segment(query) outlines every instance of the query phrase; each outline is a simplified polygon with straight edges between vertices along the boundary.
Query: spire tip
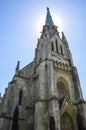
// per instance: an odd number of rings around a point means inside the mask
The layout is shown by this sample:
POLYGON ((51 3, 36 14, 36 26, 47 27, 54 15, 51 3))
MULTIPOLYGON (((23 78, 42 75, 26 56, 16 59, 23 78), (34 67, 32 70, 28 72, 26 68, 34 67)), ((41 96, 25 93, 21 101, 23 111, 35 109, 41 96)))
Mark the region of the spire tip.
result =
POLYGON ((45 25, 54 25, 51 15, 49 9, 49 7, 47 7, 47 12, 45 25))
POLYGON ((49 11, 49 7, 47 7, 47 11, 49 11))

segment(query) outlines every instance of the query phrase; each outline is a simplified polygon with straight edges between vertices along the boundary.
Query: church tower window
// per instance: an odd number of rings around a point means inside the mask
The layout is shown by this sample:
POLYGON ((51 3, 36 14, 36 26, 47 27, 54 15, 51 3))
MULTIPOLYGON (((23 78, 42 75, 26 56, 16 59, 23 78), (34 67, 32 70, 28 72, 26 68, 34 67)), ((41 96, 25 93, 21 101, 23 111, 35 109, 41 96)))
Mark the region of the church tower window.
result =
POLYGON ((52 51, 54 51, 54 45, 52 41, 51 45, 52 47, 52 51))
POLYGON ((66 91, 67 91, 64 84, 60 81, 58 82, 57 83, 57 90, 61 93, 65 92, 66 91))
POLYGON ((56 50, 58 53, 58 48, 57 39, 55 40, 56 46, 56 50))
POLYGON ((60 46, 61 54, 63 54, 63 50, 62 45, 60 46))
MULTIPOLYGON (((70 96, 69 95, 69 92, 63 82, 59 81, 57 83, 57 90, 59 94, 59 99, 62 100, 65 96, 66 95, 70 96)), ((61 105, 61 104, 60 103, 60 105, 61 105)))

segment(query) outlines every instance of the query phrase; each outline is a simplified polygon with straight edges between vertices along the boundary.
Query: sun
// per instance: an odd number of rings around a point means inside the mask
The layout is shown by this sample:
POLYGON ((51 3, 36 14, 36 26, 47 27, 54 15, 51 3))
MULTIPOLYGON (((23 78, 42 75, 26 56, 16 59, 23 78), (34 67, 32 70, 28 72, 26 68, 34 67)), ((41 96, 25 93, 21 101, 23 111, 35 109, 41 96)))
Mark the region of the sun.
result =
POLYGON ((38 34, 42 32, 43 26, 44 24, 45 26, 45 16, 41 15, 43 16, 39 16, 38 20, 36 22, 36 26, 37 24, 36 29, 36 30, 38 34))
POLYGON ((61 18, 56 16, 56 15, 53 14, 52 17, 53 15, 53 20, 54 24, 58 27, 58 31, 61 32, 63 31, 63 23, 61 18))
MULTIPOLYGON (((46 19, 44 14, 44 16, 42 15, 41 14, 36 22, 36 31, 39 36, 40 32, 42 32, 43 26, 44 24, 45 26, 45 19, 46 19)), ((52 14, 53 17, 52 18, 55 25, 56 26, 58 27, 58 31, 61 32, 63 31, 63 24, 61 18, 56 16, 55 14, 52 14)))

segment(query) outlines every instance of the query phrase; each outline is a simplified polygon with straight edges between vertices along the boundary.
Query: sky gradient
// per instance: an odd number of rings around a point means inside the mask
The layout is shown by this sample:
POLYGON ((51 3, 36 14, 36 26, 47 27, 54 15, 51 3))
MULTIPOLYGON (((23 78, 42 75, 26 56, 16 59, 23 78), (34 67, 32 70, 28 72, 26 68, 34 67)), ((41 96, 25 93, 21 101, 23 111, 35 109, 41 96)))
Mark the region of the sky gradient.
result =
POLYGON ((85 100, 86 98, 86 80, 85 76, 86 72, 86 25, 86 0, 71 0, 73 1, 65 0, 30 0, 32 1, 26 0, 0 0, 0 75, 1 73, 0 80, 0 93, 4 93, 5 88, 8 86, 8 81, 9 83, 12 79, 15 72, 17 61, 20 61, 20 68, 22 68, 28 64, 33 60, 35 54, 35 50, 37 42, 37 40, 40 36, 40 32, 42 31, 42 27, 45 23, 46 13, 46 7, 49 7, 54 23, 58 26, 58 30, 64 32, 68 41, 69 45, 72 55, 75 67, 76 66, 77 67, 80 80, 80 82, 84 97, 85 100))

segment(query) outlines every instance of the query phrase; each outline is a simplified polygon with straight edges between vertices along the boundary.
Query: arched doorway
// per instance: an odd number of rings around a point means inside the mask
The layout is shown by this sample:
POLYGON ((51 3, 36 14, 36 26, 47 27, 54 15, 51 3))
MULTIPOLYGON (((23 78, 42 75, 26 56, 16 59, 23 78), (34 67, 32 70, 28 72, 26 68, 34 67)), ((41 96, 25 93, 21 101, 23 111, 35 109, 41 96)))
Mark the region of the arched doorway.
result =
POLYGON ((55 121, 53 116, 51 116, 50 119, 50 130, 55 130, 55 121))
POLYGON ((74 130, 73 127, 72 119, 71 118, 67 112, 63 113, 63 115, 61 117, 61 130, 74 130))
POLYGON ((16 107, 13 114, 12 126, 11 130, 18 130, 18 122, 19 110, 17 105, 16 107))

